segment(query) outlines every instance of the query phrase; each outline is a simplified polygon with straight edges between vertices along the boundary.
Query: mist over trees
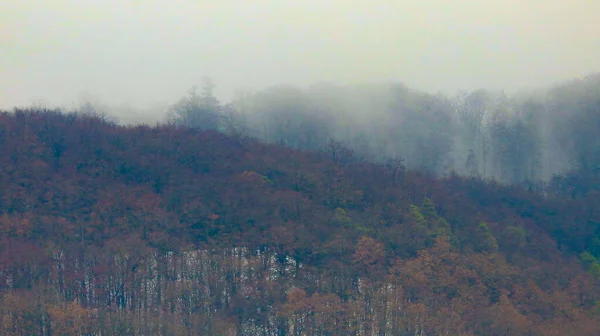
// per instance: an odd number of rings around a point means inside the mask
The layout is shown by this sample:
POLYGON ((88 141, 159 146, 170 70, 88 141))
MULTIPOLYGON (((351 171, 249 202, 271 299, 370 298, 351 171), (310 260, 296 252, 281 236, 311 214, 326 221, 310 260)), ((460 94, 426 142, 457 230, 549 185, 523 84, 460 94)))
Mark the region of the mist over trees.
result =
MULTIPOLYGON (((393 157, 380 164, 369 163, 332 136, 318 152, 302 151, 209 130, 199 131, 171 124, 122 126, 94 114, 40 109, 17 109, 10 113, 0 112, 0 213, 0 335, 365 335, 536 335, 600 335, 600 211, 600 198, 591 194, 581 198, 547 197, 519 188, 466 177, 433 178, 432 172, 408 171, 401 157, 393 157)), ((424 148, 447 134, 431 132, 409 151, 424 148)), ((415 156, 423 166, 447 160, 447 156, 415 156)), ((301 137, 307 135, 301 129, 297 146, 313 146, 301 137)), ((279 140, 290 141, 281 133, 267 133, 279 140)), ((425 95, 424 99, 442 105, 442 101, 425 95)), ((473 149, 469 168, 476 170, 473 149)), ((507 122, 500 128, 504 132, 514 126, 507 122)), ((224 117, 234 110, 221 106, 224 117)), ((435 120, 436 107, 426 115, 435 120)), ((282 120, 278 127, 291 127, 282 120)))
POLYGON ((399 83, 378 83, 343 85, 328 83, 318 83, 305 87, 281 85, 254 91, 249 89, 237 91, 229 101, 219 101, 214 94, 217 84, 210 78, 204 76, 200 86, 194 86, 178 100, 166 107, 158 106, 152 108, 153 117, 128 106, 110 107, 89 94, 82 94, 71 110, 79 114, 90 115, 113 122, 128 124, 162 122, 176 126, 219 131, 239 139, 248 137, 274 144, 305 150, 316 151, 332 156, 344 163, 361 162, 386 163, 391 160, 400 160, 406 169, 423 171, 440 178, 454 174, 521 186, 546 193, 548 189, 573 197, 579 197, 599 188, 600 158, 600 74, 593 74, 586 77, 558 84, 548 89, 511 95, 482 89, 461 92, 451 96, 418 91, 399 83))
POLYGON ((229 103, 214 98, 215 85, 209 78, 169 107, 166 119, 156 125, 120 125, 110 114, 132 110, 126 106, 114 110, 85 94, 71 110, 32 108, 0 113, 0 182, 0 333, 4 335, 190 335, 600 335, 600 140, 600 76, 591 76, 543 91, 515 96, 482 90, 447 96, 416 91, 402 84, 281 86, 254 92, 241 90, 229 103))
POLYGON ((214 83, 209 79, 205 77, 201 93, 197 93, 197 87, 192 87, 186 96, 182 98, 176 103, 171 106, 168 111, 168 120, 178 126, 183 126, 200 129, 218 129, 220 122, 220 118, 219 101, 213 96, 214 83))
POLYGON ((320 83, 304 88, 289 86, 277 86, 254 92, 247 90, 241 91, 227 104, 220 103, 212 94, 213 81, 207 80, 200 96, 193 90, 170 108, 170 120, 178 125, 207 129, 218 129, 231 135, 252 137, 268 142, 305 150, 331 152, 333 143, 351 152, 354 161, 384 162, 400 157, 408 169, 427 171, 436 176, 446 176, 453 173, 538 189, 544 189, 551 180, 556 187, 564 184, 564 179, 574 180, 593 177, 600 166, 600 75, 595 74, 537 92, 510 96, 502 92, 494 92, 481 89, 450 96, 417 91, 399 83, 379 84, 343 85, 320 83))

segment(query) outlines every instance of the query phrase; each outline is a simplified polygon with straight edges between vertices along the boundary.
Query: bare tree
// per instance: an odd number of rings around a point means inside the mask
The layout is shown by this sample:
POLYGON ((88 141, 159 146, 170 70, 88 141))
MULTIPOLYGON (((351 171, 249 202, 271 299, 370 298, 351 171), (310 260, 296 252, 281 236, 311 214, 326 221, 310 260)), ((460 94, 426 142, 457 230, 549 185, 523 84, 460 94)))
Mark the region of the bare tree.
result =
POLYGON ((405 172, 404 159, 400 157, 395 157, 388 159, 388 160, 385 166, 390 172, 391 177, 392 185, 396 185, 397 179, 402 177, 403 176, 405 172))
POLYGON ((333 162, 340 165, 346 165, 351 163, 354 158, 354 154, 353 150, 348 147, 340 141, 334 138, 330 138, 327 148, 327 150, 330 155, 333 162))
POLYGON ((188 91, 188 95, 182 98, 176 103, 171 106, 168 111, 168 120, 178 126, 183 126, 201 129, 219 129, 221 118, 219 101, 213 96, 214 83, 208 78, 204 78, 204 83, 201 94, 198 94, 196 85, 188 91))

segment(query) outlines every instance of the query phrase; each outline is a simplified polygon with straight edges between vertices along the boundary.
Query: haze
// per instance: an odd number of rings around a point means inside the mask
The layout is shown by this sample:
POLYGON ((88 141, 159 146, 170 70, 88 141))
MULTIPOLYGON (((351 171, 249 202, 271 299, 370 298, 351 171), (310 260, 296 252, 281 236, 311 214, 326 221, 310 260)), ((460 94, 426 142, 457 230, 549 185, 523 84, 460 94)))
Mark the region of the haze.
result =
POLYGON ((321 0, 285 1, 200 1, 125 1, 1 0, 0 51, 0 108, 27 105, 37 100, 52 105, 69 105, 84 91, 109 104, 126 104, 142 106, 174 102, 204 76, 211 76, 217 83, 217 97, 227 100, 236 88, 245 87, 257 88, 284 83, 304 85, 320 81, 346 83, 396 80, 421 90, 449 92, 460 89, 513 89, 537 87, 600 70, 600 2, 579 0, 571 1, 496 0, 488 1, 460 0, 378 1, 325 1, 321 0))

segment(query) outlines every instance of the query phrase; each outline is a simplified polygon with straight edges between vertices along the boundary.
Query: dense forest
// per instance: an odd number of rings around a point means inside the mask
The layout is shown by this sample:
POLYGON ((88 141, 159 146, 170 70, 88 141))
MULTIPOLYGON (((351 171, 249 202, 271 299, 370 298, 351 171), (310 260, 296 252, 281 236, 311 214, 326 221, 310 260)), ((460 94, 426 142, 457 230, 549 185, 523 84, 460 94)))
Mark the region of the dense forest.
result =
POLYGON ((216 129, 236 135, 242 134, 268 142, 305 150, 322 150, 330 147, 332 139, 353 150, 354 160, 382 163, 391 158, 402 158, 409 169, 426 170, 438 176, 444 176, 454 172, 464 176, 476 176, 501 182, 529 186, 540 186, 549 181, 556 175, 577 168, 589 170, 600 161, 596 142, 598 100, 600 96, 600 73, 558 85, 546 90, 509 96, 505 93, 482 90, 461 93, 453 97, 416 91, 401 84, 346 85, 320 84, 303 89, 291 86, 278 86, 255 92, 240 90, 233 100, 221 105, 213 96, 214 83, 207 79, 200 92, 194 87, 188 95, 172 106, 169 112, 170 119, 180 125, 204 129, 216 129))
POLYGON ((77 112, 39 108, 18 108, 0 113, 0 335, 600 335, 600 141, 600 76, 594 75, 544 91, 515 97, 480 90, 451 98, 414 91, 402 85, 369 85, 361 87, 322 85, 303 90, 284 86, 241 95, 224 105, 212 96, 213 84, 207 80, 199 92, 195 89, 170 108, 167 120, 154 125, 121 125, 85 105, 77 112))

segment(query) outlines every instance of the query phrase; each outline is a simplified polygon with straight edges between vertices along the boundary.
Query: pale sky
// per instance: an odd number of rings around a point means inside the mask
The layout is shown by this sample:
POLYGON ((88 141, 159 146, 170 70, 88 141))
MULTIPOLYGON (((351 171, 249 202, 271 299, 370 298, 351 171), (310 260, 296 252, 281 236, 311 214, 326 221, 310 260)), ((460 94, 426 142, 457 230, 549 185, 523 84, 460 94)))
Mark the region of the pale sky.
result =
POLYGON ((367 0, 363 1, 321 0, 194 0, 0 0, 0 108, 26 105, 38 100, 51 104, 71 104, 83 92, 87 92, 110 104, 130 103, 135 106, 175 101, 206 75, 215 79, 218 97, 227 98, 236 87, 258 88, 283 83, 304 85, 319 81, 346 83, 366 81, 397 80, 415 88, 429 91, 484 88, 510 90, 547 84, 600 71, 600 1, 596 0, 367 0))

